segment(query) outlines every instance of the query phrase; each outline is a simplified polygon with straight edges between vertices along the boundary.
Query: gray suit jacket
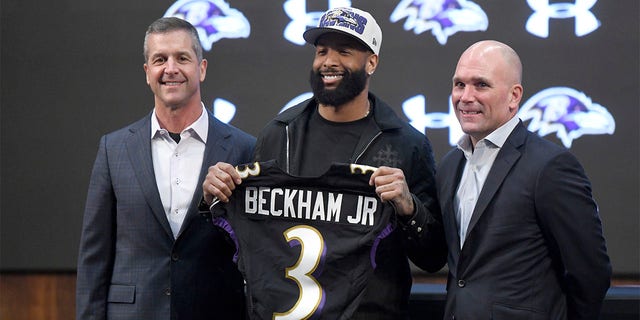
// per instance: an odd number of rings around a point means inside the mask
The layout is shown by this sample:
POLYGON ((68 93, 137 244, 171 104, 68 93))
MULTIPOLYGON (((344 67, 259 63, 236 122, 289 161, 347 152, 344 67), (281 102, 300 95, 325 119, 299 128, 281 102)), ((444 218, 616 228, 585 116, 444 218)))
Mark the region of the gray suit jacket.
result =
MULTIPOLYGON (((151 153, 151 114, 134 123, 102 137, 91 177, 84 216, 78 262, 77 283, 77 319, 155 319, 182 319, 241 318, 245 315, 243 281, 232 260, 235 249, 231 241, 211 223, 209 216, 198 214, 197 206, 202 196, 202 187, 199 183, 190 207, 175 241, 165 213, 156 184, 151 153)), ((208 167, 219 161, 237 164, 251 161, 255 138, 217 120, 209 112, 209 131, 199 181, 203 181, 208 167)))
POLYGON ((454 205, 454 198, 466 160, 460 150, 454 149, 443 158, 437 171, 437 186, 449 251, 448 258, 449 270, 445 319, 598 319, 602 302, 610 283, 611 269, 596 203, 592 197, 590 183, 577 159, 566 150, 529 132, 520 122, 502 147, 490 171, 473 212, 464 246, 461 250, 454 205))

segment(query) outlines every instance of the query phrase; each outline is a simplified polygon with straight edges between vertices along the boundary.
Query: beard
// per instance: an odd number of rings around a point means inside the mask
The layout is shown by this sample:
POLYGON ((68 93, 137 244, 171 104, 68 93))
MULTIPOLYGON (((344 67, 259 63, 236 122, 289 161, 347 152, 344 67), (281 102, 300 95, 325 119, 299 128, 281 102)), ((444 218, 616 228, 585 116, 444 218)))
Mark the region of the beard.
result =
POLYGON ((340 106, 352 100, 362 92, 366 86, 367 74, 363 68, 353 71, 345 70, 341 81, 335 89, 326 89, 323 82, 322 77, 319 71, 311 70, 309 80, 313 93, 318 103, 335 107, 340 106))

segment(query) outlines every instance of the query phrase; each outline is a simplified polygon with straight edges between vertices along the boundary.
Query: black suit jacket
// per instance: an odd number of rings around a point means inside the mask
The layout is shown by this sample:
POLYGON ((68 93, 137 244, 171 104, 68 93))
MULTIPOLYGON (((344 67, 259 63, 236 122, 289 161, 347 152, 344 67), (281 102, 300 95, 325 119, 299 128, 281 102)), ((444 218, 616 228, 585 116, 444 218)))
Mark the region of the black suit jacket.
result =
MULTIPOLYGON (((93 170, 87 197, 78 262, 77 291, 77 319, 121 319, 188 320, 217 318, 232 319, 243 318, 244 312, 243 280, 231 259, 236 249, 223 233, 213 226, 209 216, 200 215, 196 207, 202 197, 202 184, 198 184, 190 207, 175 241, 165 213, 156 184, 151 153, 151 114, 133 124, 102 137, 93 170)), ((209 114, 209 131, 199 181, 203 181, 209 166, 221 161, 232 163, 244 163, 251 160, 255 139, 242 131, 219 121, 209 114)))
POLYGON ((437 171, 437 186, 449 251, 448 258, 449 270, 445 319, 598 319, 602 302, 610 283, 611 267, 607 253, 597 206, 592 197, 590 183, 577 159, 566 150, 531 133, 520 122, 510 135, 499 152, 485 182, 470 221, 464 246, 461 250, 455 213, 454 198, 466 160, 461 150, 454 149, 443 158, 437 171))

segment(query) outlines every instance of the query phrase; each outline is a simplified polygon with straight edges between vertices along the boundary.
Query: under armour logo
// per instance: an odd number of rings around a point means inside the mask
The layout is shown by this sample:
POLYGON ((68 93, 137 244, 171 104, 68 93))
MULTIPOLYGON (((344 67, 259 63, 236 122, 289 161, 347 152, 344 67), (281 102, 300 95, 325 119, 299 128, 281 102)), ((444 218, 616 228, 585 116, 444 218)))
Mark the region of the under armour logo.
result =
POLYGON ((526 0, 529 5, 535 12, 531 15, 526 23, 526 30, 533 35, 543 38, 547 38, 549 34, 549 20, 552 18, 556 19, 575 18, 575 35, 579 37, 586 35, 594 31, 600 26, 600 22, 590 10, 598 0, 576 0, 575 3, 559 3, 549 4, 549 0, 526 0))
POLYGON ((416 95, 406 100, 402 105, 402 109, 410 124, 419 131, 425 133, 427 129, 449 129, 449 142, 452 146, 456 144, 463 134, 462 130, 457 120, 450 97, 449 100, 449 113, 437 112, 425 112, 427 109, 426 97, 422 95, 416 95))
POLYGON ((237 109, 235 105, 231 102, 227 100, 220 98, 216 98, 213 103, 212 110, 215 117, 222 122, 226 123, 230 123, 230 122, 234 117, 237 109))

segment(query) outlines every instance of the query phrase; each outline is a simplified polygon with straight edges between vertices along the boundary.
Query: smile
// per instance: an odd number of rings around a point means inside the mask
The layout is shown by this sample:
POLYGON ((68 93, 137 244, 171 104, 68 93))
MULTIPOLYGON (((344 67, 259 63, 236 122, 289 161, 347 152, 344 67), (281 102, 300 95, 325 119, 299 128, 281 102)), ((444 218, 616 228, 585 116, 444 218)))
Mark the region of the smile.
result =
POLYGON ((335 80, 340 79, 344 76, 340 75, 322 75, 323 79, 330 80, 335 80))

